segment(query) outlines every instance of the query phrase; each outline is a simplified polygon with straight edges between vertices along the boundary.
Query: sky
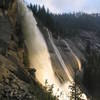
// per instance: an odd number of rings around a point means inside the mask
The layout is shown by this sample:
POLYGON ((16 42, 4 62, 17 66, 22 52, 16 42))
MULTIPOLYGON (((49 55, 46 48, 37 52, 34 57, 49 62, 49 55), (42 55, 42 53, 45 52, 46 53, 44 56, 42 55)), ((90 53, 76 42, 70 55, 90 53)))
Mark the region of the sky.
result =
POLYGON ((34 4, 38 4, 42 6, 43 4, 47 9, 48 7, 50 11, 54 13, 65 13, 74 12, 78 12, 82 11, 80 12, 93 13, 100 13, 100 0, 26 0, 29 4, 30 2, 34 4))

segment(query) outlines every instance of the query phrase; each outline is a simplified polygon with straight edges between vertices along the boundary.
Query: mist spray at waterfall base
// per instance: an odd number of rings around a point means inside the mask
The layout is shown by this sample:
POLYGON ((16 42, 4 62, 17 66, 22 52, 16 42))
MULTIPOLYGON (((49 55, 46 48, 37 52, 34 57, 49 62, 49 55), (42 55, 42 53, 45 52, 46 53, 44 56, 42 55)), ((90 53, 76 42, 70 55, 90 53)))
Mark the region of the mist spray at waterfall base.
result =
MULTIPOLYGON (((59 87, 59 91, 58 94, 62 91, 64 91, 62 96, 58 99, 63 100, 69 100, 67 96, 69 91, 68 86, 69 88, 70 83, 68 82, 67 84, 67 81, 64 85, 60 84, 60 83, 55 76, 53 71, 50 57, 47 46, 45 40, 42 35, 37 26, 37 23, 32 13, 27 7, 22 0, 19 0, 17 1, 18 5, 18 12, 21 23, 23 34, 24 32, 25 41, 28 51, 29 55, 30 65, 31 68, 35 68, 36 70, 36 77, 39 82, 44 85, 45 85, 45 81, 48 80, 48 84, 50 85, 54 84, 54 86, 53 91, 55 96, 57 94, 57 90, 59 87)), ((71 75, 70 77, 69 75, 70 79, 72 79, 71 75)))

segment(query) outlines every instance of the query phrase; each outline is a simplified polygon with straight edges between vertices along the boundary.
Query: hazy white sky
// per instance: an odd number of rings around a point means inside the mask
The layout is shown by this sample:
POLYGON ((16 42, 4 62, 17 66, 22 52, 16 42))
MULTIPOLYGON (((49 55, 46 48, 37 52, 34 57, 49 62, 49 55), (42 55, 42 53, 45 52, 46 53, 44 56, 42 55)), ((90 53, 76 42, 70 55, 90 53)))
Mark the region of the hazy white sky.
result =
POLYGON ((42 6, 43 5, 45 5, 45 7, 50 9, 51 12, 55 13, 70 12, 74 12, 72 11, 76 12, 80 12, 79 11, 91 13, 92 12, 100 12, 100 0, 25 0, 29 3, 30 2, 34 4, 38 4, 42 6))

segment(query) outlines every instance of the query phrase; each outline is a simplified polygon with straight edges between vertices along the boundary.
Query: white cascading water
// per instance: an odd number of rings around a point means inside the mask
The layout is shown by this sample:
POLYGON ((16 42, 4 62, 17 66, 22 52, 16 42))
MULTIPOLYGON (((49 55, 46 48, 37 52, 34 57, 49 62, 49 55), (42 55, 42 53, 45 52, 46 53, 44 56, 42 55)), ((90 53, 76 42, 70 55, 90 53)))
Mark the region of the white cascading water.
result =
MULTIPOLYGON (((35 68, 36 70, 36 77, 40 83, 43 83, 41 84, 45 85, 45 81, 48 80, 49 85, 54 84, 55 88, 54 86, 54 94, 56 94, 58 88, 62 91, 64 91, 63 95, 58 99, 63 100, 69 100, 69 99, 66 94, 68 94, 65 92, 68 92, 68 86, 71 84, 68 82, 62 85, 56 78, 52 68, 51 60, 50 57, 46 43, 42 35, 37 26, 36 20, 35 19, 32 13, 27 7, 22 0, 17 0, 18 6, 18 12, 21 23, 23 34, 24 32, 25 42, 29 53, 30 65, 31 68, 35 68)), ((61 56, 59 51, 55 45, 52 38, 49 33, 49 39, 54 49, 55 53, 57 56, 59 60, 69 79, 69 81, 73 81, 73 79, 70 74, 61 56)), ((64 42, 66 43, 65 40, 64 42)))
POLYGON ((70 75, 69 71, 66 66, 59 51, 54 43, 51 35, 49 34, 51 33, 48 33, 49 37, 49 39, 54 49, 56 56, 57 54, 58 59, 62 66, 68 77, 69 81, 71 81, 72 83, 73 79, 71 75, 70 75))
POLYGON ((81 63, 79 59, 72 50, 67 42, 68 41, 63 40, 63 41, 68 49, 69 49, 73 56, 76 60, 76 61, 78 64, 78 68, 81 72, 82 69, 81 68, 81 63))
POLYGON ((50 58, 46 44, 44 39, 37 26, 37 24, 35 18, 34 18, 32 13, 23 2, 22 0, 18 0, 18 12, 20 17, 22 28, 22 30, 24 34, 25 38, 25 42, 28 49, 30 62, 30 67, 34 67, 36 70, 36 76, 39 81, 43 84, 45 83, 45 79, 46 81, 49 77, 49 83, 53 83, 55 80, 51 64, 50 58))

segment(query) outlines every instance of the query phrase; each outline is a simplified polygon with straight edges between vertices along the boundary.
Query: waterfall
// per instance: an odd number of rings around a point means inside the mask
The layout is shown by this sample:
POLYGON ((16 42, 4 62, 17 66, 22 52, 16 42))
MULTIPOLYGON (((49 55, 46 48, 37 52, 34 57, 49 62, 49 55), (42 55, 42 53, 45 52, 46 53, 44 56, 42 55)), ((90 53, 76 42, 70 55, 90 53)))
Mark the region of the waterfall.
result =
MULTIPOLYGON (((61 90, 59 91, 64 91, 63 95, 64 96, 59 99, 61 100, 69 100, 67 96, 66 97, 66 92, 68 93, 69 90, 68 87, 70 84, 70 82, 67 82, 63 84, 61 84, 55 76, 54 72, 52 67, 53 67, 51 62, 50 55, 48 51, 47 45, 44 38, 41 33, 38 27, 37 28, 37 23, 33 15, 33 14, 27 7, 22 0, 17 0, 18 6, 18 13, 22 29, 23 34, 24 32, 24 37, 25 43, 27 47, 29 55, 30 66, 31 68, 35 68, 36 70, 36 77, 38 81, 44 85, 45 85, 45 81, 48 80, 49 85, 53 84, 55 85, 54 90, 54 94, 56 94, 58 88, 61 90)), ((54 49, 54 51, 58 59, 61 64, 61 66, 66 73, 66 74, 71 82, 73 81, 73 77, 71 76, 69 71, 66 66, 64 61, 58 49, 55 44, 51 35, 49 33, 49 39, 51 44, 54 49)), ((78 61, 79 61, 77 57, 75 55, 76 60, 77 58, 77 63, 78 62, 80 67, 79 68, 81 67, 80 63, 78 61)), ((64 43, 65 43, 67 47, 69 47, 66 42, 65 40, 64 43)), ((72 51, 73 55, 75 54, 72 51)))
POLYGON ((25 40, 26 45, 28 49, 30 62, 30 67, 32 68, 33 66, 36 70, 36 77, 43 85, 45 82, 45 80, 50 79, 48 80, 50 84, 53 84, 54 83, 56 79, 55 80, 54 74, 52 68, 51 62, 50 59, 50 55, 49 55, 45 40, 44 39, 37 26, 37 24, 35 18, 34 18, 32 13, 26 6, 23 2, 22 0, 18 0, 18 14, 19 14, 22 27, 22 30, 24 34, 25 40))
POLYGON ((48 33, 49 37, 49 39, 54 49, 56 56, 57 54, 58 59, 62 66, 68 77, 71 82, 73 81, 73 79, 70 74, 68 69, 67 68, 65 64, 59 51, 53 41, 52 37, 53 36, 49 34, 51 33, 48 33))
POLYGON ((76 61, 78 64, 78 66, 77 66, 80 71, 81 71, 81 63, 79 59, 72 50, 67 42, 68 41, 63 40, 63 41, 68 49, 69 49, 71 53, 76 60, 76 61))

